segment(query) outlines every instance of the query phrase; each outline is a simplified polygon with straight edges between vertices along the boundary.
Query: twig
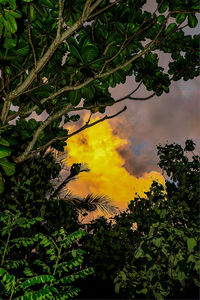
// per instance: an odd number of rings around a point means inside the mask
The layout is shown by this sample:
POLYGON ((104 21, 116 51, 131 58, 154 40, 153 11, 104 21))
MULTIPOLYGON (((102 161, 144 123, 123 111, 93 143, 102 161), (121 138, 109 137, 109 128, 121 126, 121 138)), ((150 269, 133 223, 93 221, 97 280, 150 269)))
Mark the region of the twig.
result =
POLYGON ((90 12, 90 8, 92 0, 87 0, 84 7, 82 15, 82 17, 85 21, 85 17, 87 19, 90 12))
POLYGON ((115 103, 117 103, 123 101, 127 99, 137 101, 137 100, 140 101, 144 101, 149 99, 153 97, 154 95, 155 97, 155 93, 151 94, 150 96, 144 97, 139 98, 141 97, 134 97, 126 96, 122 98, 115 101, 115 103))
POLYGON ((93 111, 90 111, 90 115, 87 122, 85 123, 88 125, 91 119, 93 113, 91 112, 93 111))
POLYGON ((30 13, 30 3, 27 3, 27 7, 28 21, 28 33, 29 41, 32 51, 34 59, 34 61, 35 67, 37 63, 35 50, 34 47, 32 40, 31 33, 31 28, 30 13))
POLYGON ((89 124, 88 125, 86 121, 86 124, 77 130, 70 134, 68 134, 68 138, 69 138, 78 133, 86 129, 87 128, 89 128, 105 120, 113 118, 117 116, 126 110, 127 108, 125 105, 124 108, 122 110, 115 114, 110 116, 107 115, 103 117, 103 118, 93 122, 89 124))
POLYGON ((91 7, 89 11, 90 14, 94 11, 103 0, 97 0, 91 7))

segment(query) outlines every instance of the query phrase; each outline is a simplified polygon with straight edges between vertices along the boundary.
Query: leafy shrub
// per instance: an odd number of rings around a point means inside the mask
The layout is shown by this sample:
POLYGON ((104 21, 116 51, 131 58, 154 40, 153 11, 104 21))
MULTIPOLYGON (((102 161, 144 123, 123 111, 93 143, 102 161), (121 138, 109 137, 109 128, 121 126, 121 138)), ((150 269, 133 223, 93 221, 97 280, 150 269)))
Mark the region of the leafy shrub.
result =
POLYGON ((78 295, 80 289, 73 287, 72 283, 79 278, 84 278, 88 275, 93 273, 93 269, 89 268, 81 269, 80 265, 83 263, 84 251, 80 249, 77 242, 86 233, 81 230, 74 232, 68 235, 63 228, 47 236, 39 232, 33 235, 31 229, 38 222, 42 228, 44 221, 41 217, 29 219, 21 216, 19 211, 14 214, 7 210, 0 214, 1 237, 0 244, 1 263, 0 272, 1 283, 0 284, 0 296, 4 298, 14 299, 64 299, 71 298, 78 295), (20 236, 22 231, 24 236, 20 236))

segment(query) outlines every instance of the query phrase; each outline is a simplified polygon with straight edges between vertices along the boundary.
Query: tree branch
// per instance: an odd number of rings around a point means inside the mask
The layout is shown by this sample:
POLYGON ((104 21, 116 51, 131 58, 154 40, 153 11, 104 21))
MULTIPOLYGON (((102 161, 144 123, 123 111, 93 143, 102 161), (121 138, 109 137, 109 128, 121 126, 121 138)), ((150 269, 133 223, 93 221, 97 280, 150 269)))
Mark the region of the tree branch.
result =
POLYGON ((64 5, 64 0, 62 1, 63 0, 59 0, 59 6, 58 21, 57 34, 56 36, 59 40, 60 38, 62 26, 62 16, 64 5))
MULTIPOLYGON (((66 86, 56 92, 51 94, 49 97, 45 98, 44 97, 41 101, 41 104, 43 104, 49 100, 51 100, 63 93, 67 91, 77 90, 80 89, 88 84, 94 80, 93 78, 90 78, 83 83, 77 86, 73 85, 75 86, 66 86)), ((38 106, 36 105, 34 106, 30 109, 27 111, 21 113, 20 116, 25 116, 36 110, 38 106)))
POLYGON ((87 0, 83 10, 82 17, 83 19, 88 18, 88 16, 90 12, 90 8, 92 0, 87 0))
POLYGON ((151 47, 155 42, 161 33, 164 27, 165 26, 170 15, 169 13, 166 17, 164 22, 163 22, 161 27, 159 31, 153 40, 145 46, 143 50, 139 53, 133 57, 128 61, 122 65, 119 66, 111 70, 101 74, 96 75, 95 78, 102 78, 102 77, 110 75, 119 70, 122 69, 127 66, 140 57, 145 54, 149 51, 150 51, 151 47))
POLYGON ((34 47, 32 40, 31 33, 31 27, 30 12, 30 3, 27 3, 27 7, 28 23, 28 36, 30 45, 32 50, 34 61, 35 67, 37 63, 35 50, 34 47))
POLYGON ((118 3, 124 0, 116 0, 116 1, 101 9, 95 13, 89 16, 88 20, 89 20, 101 14, 105 11, 107 10, 118 3))
POLYGON ((110 116, 104 116, 103 118, 93 122, 89 124, 87 120, 86 124, 80 128, 72 133, 65 136, 56 137, 51 140, 44 145, 31 152, 30 152, 24 156, 24 153, 17 158, 15 160, 16 163, 19 163, 27 159, 33 158, 37 153, 46 149, 50 146, 57 141, 61 141, 66 140, 71 137, 80 132, 97 124, 104 121, 104 120, 113 118, 117 116, 123 112, 127 109, 126 105, 122 110, 115 114, 110 116))
POLYGON ((38 74, 41 70, 48 62, 51 57, 54 53, 59 45, 66 39, 68 38, 83 25, 84 22, 81 18, 76 22, 69 28, 60 36, 56 36, 52 43, 46 52, 40 59, 37 63, 35 67, 31 70, 29 74, 22 84, 12 91, 9 94, 6 100, 5 100, 3 108, 1 114, 1 119, 4 125, 6 123, 8 112, 9 114, 10 107, 13 99, 14 99, 24 93, 29 86, 30 86, 37 76, 38 74))
POLYGON ((97 0, 91 7, 89 11, 90 14, 94 11, 103 0, 97 0))
POLYGON ((116 103, 126 100, 126 99, 131 100, 138 101, 136 100, 140 101, 144 101, 149 99, 153 97, 154 95, 155 97, 155 93, 151 94, 150 96, 144 97, 139 98, 141 97, 132 97, 128 95, 115 101, 115 103, 116 103))
POLYGON ((35 132, 31 141, 28 145, 24 152, 18 157, 15 160, 16 163, 19 163, 27 159, 28 154, 30 153, 34 146, 41 132, 51 123, 55 120, 57 119, 68 112, 69 112, 72 106, 73 105, 69 104, 61 110, 49 116, 38 128, 35 132))
POLYGON ((72 133, 67 135, 67 139, 80 132, 97 124, 105 120, 113 118, 117 116, 126 110, 127 108, 125 105, 124 108, 122 110, 115 114, 110 116, 107 115, 100 119, 89 124, 88 123, 87 121, 86 124, 77 130, 72 133))

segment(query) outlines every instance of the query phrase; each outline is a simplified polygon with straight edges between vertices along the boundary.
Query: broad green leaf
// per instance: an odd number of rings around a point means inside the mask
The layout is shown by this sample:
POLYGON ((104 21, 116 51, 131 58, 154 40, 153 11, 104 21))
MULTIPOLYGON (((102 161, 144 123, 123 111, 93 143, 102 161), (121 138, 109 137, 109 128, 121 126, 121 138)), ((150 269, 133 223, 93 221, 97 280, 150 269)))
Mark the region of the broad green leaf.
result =
POLYGON ((0 145, 0 158, 6 157, 11 155, 11 149, 6 147, 2 145, 0 145))
POLYGON ((193 238, 189 238, 187 241, 188 250, 191 252, 191 250, 192 252, 194 248, 197 244, 196 240, 193 238))
POLYGON ((29 279, 23 282, 20 286, 20 288, 26 288, 36 284, 46 283, 47 282, 51 282, 55 281, 55 277, 52 275, 39 275, 41 276, 36 276, 29 279))
POLYGON ((4 24, 6 28, 9 32, 14 33, 17 31, 17 24, 15 19, 10 13, 6 13, 5 15, 6 21, 4 18, 4 24))
POLYGON ((142 250, 140 246, 135 252, 135 258, 139 258, 144 256, 143 250, 142 250))
POLYGON ((29 45, 26 45, 25 47, 17 49, 16 52, 19 54, 24 56, 28 54, 30 50, 29 45))
POLYGON ((4 170, 7 176, 12 176, 15 172, 15 165, 7 160, 7 158, 1 158, 0 160, 0 164, 1 166, 4 170))
POLYGON ((186 14, 182 13, 180 13, 176 15, 176 21, 179 25, 180 24, 185 21, 186 17, 186 14))
POLYGON ((7 271, 2 268, 0 268, 0 276, 4 275, 6 272, 7 271))
POLYGON ((193 28, 197 26, 198 22, 198 21, 195 15, 193 14, 189 14, 188 17, 188 24, 190 28, 193 28))
POLYGON ((170 33, 173 29, 174 30, 177 25, 175 24, 177 23, 171 23, 167 28, 166 30, 166 34, 170 33))
POLYGON ((80 53, 79 52, 79 51, 75 46, 71 44, 69 47, 70 51, 70 55, 71 54, 78 59, 82 61, 83 61, 80 53))
POLYGON ((9 146, 9 142, 3 138, 0 138, 0 145, 7 146, 9 146))
POLYGON ((86 62, 90 62, 94 60, 96 58, 97 58, 99 51, 98 52, 98 47, 94 45, 93 46, 89 46, 84 48, 82 48, 81 53, 82 53, 82 57, 85 63, 86 62))
POLYGON ((160 13, 164 13, 167 9, 168 7, 168 2, 169 1, 165 0, 163 4, 162 4, 158 10, 160 13))
POLYGON ((11 49, 15 47, 17 43, 17 39, 8 38, 7 37, 3 46, 5 49, 11 49))
POLYGON ((152 240, 152 241, 156 247, 160 247, 161 243, 161 239, 160 238, 156 238, 152 240))
POLYGON ((74 90, 76 91, 71 91, 68 93, 70 102, 73 106, 76 106, 80 103, 81 99, 81 91, 79 90, 74 90))
POLYGON ((184 281, 186 277, 184 272, 178 272, 178 276, 177 276, 179 281, 180 281, 182 285, 184 285, 184 281))
POLYGON ((158 22, 162 24, 164 22, 165 18, 165 16, 164 15, 160 15, 157 20, 158 20, 158 22))
POLYGON ((115 292, 118 293, 119 293, 120 288, 121 284, 120 282, 119 282, 115 284, 115 292))
POLYGON ((28 2, 32 2, 34 0, 23 0, 21 1, 28 2))

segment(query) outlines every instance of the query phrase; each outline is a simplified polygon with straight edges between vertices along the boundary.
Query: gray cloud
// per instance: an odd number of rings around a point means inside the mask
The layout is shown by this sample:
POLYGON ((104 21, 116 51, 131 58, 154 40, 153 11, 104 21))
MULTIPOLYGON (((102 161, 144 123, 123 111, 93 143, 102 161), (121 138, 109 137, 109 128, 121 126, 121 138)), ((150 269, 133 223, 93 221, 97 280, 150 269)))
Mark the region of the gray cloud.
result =
MULTIPOLYGON (((199 147, 200 127, 199 121, 200 119, 200 106, 199 99, 200 93, 199 89, 200 81, 200 77, 186 82, 183 81, 175 82, 171 85, 170 94, 165 94, 160 97, 155 97, 147 101, 125 101, 128 109, 125 113, 117 118, 110 121, 114 134, 118 135, 122 138, 127 138, 130 143, 118 150, 120 155, 126 160, 125 167, 132 175, 141 176, 144 172, 148 172, 152 170, 159 171, 157 164, 158 161, 156 145, 160 144, 164 145, 167 143, 178 143, 184 145, 184 141, 189 138, 194 140, 199 147), (144 144, 138 156, 135 152, 139 144, 144 144)), ((114 98, 117 99, 127 94, 134 89, 134 78, 129 77, 125 85, 120 85, 111 91, 114 98)), ((141 89, 138 93, 139 97, 143 97, 147 95, 145 89, 141 89)), ((116 111, 125 103, 121 104, 116 107, 109 108, 110 112, 116 111)))

